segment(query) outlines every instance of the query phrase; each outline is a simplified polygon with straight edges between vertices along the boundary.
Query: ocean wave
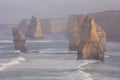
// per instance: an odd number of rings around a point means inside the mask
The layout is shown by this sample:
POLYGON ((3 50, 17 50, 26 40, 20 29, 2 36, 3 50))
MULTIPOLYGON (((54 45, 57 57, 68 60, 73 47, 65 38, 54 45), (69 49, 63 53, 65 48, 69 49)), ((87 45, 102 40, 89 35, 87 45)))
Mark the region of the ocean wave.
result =
MULTIPOLYGON (((68 43, 70 41, 66 40, 26 40, 26 42, 31 43, 37 43, 41 42, 42 43, 50 43, 51 41, 51 43, 54 42, 55 42, 68 43)), ((13 43, 13 40, 0 40, 0 43, 13 43)))
POLYGON ((17 53, 21 53, 21 51, 19 50, 14 50, 13 52, 17 53))
POLYGON ((50 50, 42 50, 37 52, 42 53, 76 53, 78 51, 74 51, 64 50, 54 50, 50 49, 52 50, 48 49, 50 50))
POLYGON ((21 53, 21 51, 19 50, 5 50, 7 51, 3 50, 0 50, 1 53, 21 53))
POLYGON ((10 61, 11 62, 3 63, 1 64, 0 71, 2 71, 6 69, 10 66, 11 66, 21 63, 21 62, 27 60, 23 57, 19 57, 17 58, 16 58, 10 61))
POLYGON ((78 67, 80 67, 80 69, 84 70, 83 66, 87 66, 85 65, 91 64, 97 62, 97 60, 82 60, 82 64, 78 67))
POLYGON ((13 43, 13 41, 11 40, 0 40, 0 43, 13 43))
POLYGON ((105 55, 105 58, 109 58, 111 56, 105 55))
POLYGON ((68 40, 27 40, 27 42, 32 43, 36 43, 41 42, 45 43, 54 42, 59 42, 68 43, 68 40))
POLYGON ((78 66, 81 70, 82 75, 83 76, 83 80, 94 80, 91 75, 91 74, 88 73, 83 71, 82 70, 86 70, 82 67, 87 65, 90 64, 97 62, 96 60, 82 60, 82 64, 78 66))

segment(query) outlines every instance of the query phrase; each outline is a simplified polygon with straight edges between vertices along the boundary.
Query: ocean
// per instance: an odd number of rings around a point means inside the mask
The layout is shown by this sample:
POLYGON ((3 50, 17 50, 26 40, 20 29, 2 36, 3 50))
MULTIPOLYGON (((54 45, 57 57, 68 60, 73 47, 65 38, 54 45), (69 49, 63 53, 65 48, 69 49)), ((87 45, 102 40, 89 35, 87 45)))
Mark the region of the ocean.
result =
POLYGON ((11 27, 2 27, 0 30, 0 80, 120 80, 120 43, 110 42, 107 43, 107 51, 105 57, 105 62, 102 62, 94 60, 76 60, 77 56, 77 51, 69 51, 68 46, 69 41, 65 35, 66 34, 49 34, 45 35, 45 38, 40 40, 39 39, 35 40, 29 39, 26 40, 28 47, 29 52, 27 53, 22 53, 19 51, 15 51, 14 48, 13 39, 11 29, 11 27))

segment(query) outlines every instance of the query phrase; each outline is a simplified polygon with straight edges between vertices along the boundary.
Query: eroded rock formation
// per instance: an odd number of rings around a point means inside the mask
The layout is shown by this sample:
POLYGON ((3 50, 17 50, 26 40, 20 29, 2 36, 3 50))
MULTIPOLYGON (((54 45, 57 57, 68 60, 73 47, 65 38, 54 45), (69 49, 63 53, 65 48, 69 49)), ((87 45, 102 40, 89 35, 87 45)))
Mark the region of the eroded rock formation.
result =
POLYGON ((78 50, 78 59, 94 59, 103 60, 104 58, 104 52, 106 49, 106 36, 104 31, 101 27, 96 24, 93 18, 87 15, 80 15, 78 16, 73 19, 72 26, 70 29, 70 41, 69 46, 70 50, 78 50))
POLYGON ((32 20, 31 18, 30 23, 26 32, 26 37, 37 38, 43 38, 43 34, 39 20, 33 16, 32 15, 32 20))
POLYGON ((13 29, 12 27, 12 32, 13 36, 14 40, 13 38, 14 46, 15 51, 16 50, 20 50, 22 52, 27 52, 28 50, 27 51, 27 46, 25 40, 24 41, 22 33, 18 28, 14 27, 13 29))

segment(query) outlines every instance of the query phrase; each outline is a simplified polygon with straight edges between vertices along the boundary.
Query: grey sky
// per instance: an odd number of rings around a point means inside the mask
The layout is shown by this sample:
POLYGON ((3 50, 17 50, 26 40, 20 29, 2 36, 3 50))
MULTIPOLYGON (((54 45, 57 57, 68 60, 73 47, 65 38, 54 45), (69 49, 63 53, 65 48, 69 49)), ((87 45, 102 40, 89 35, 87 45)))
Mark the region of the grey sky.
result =
POLYGON ((32 14, 33 15, 34 15, 40 19, 46 18, 59 17, 67 17, 69 15, 73 14, 88 13, 100 11, 109 10, 120 10, 120 0, 0 0, 0 24, 3 23, 19 23, 21 19, 23 19, 30 18, 32 14))

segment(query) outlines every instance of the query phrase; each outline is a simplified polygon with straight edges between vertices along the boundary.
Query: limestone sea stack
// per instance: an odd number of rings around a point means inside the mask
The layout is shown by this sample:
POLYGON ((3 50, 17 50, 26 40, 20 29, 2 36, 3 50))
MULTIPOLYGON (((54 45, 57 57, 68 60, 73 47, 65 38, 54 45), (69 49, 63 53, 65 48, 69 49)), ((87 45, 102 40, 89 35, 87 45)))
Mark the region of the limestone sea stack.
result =
POLYGON ((32 15, 32 20, 31 18, 30 23, 26 32, 26 37, 35 38, 43 38, 43 33, 41 27, 40 21, 36 18, 33 16, 32 15))
POLYGON ((72 25, 70 29, 70 39, 69 48, 72 50, 77 50, 78 52, 78 58, 76 59, 91 59, 102 60, 103 62, 104 58, 104 52, 106 49, 106 35, 104 31, 101 27, 96 24, 93 18, 89 16, 84 14, 85 15, 80 15, 75 17, 73 20, 72 25))
POLYGON ((14 27, 13 29, 12 27, 12 32, 13 36, 14 40, 13 38, 14 46, 15 51, 16 50, 20 50, 22 52, 27 52, 28 51, 26 41, 25 43, 25 39, 23 39, 23 34, 22 33, 18 28, 14 27))

